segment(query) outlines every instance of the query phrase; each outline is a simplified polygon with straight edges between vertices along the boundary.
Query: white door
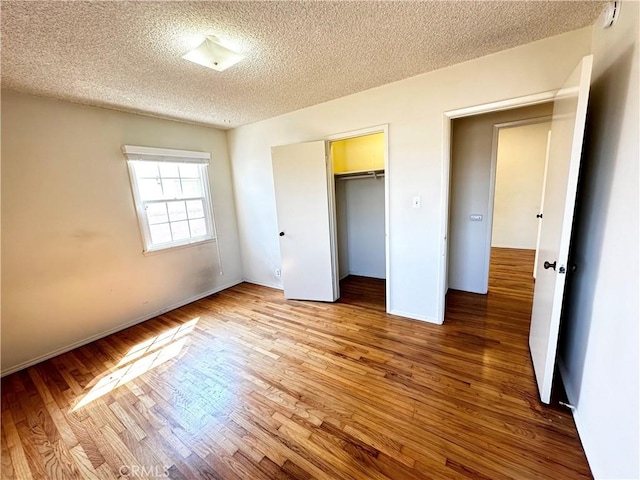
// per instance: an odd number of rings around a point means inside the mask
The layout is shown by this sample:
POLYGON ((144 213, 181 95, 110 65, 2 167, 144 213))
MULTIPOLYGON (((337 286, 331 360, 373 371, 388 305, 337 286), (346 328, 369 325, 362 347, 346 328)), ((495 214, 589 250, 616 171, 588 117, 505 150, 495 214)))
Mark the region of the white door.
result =
POLYGON ((578 65, 556 96, 554 103, 547 173, 545 181, 544 211, 541 226, 537 267, 529 342, 534 369, 542 402, 549 404, 557 350, 561 311, 563 300, 578 178, 584 134, 593 56, 586 56, 578 65))
POLYGON ((282 266, 281 271, 285 297, 289 299, 324 301, 333 302, 339 297, 334 282, 334 263, 332 257, 327 161, 325 142, 319 141, 290 145, 272 147, 272 162, 278 223, 280 247, 282 266))
POLYGON ((548 169, 549 157, 551 138, 551 130, 548 131, 547 140, 545 162, 543 174, 543 180, 539 213, 537 214, 538 222, 538 227, 534 262, 533 279, 537 278, 537 268, 539 253, 540 243, 540 239, 542 223, 541 219, 543 218, 544 207, 544 203, 546 184, 547 173, 548 169))

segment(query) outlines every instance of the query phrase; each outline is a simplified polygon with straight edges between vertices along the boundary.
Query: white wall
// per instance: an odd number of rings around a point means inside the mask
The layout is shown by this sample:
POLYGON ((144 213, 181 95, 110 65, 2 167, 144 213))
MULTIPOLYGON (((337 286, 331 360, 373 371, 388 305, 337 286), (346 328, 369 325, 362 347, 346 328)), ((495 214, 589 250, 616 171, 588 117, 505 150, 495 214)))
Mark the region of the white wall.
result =
POLYGON ((494 125, 519 120, 543 117, 552 114, 552 103, 455 119, 452 126, 452 147, 449 228, 449 251, 448 286, 452 289, 487 294, 489 250, 491 239, 492 213, 490 209, 492 156, 494 125), (482 214, 482 221, 470 221, 470 215, 482 214))
POLYGON ((443 166, 443 112, 459 108, 557 89, 582 57, 590 51, 590 27, 484 57, 235 129, 228 131, 229 149, 233 165, 237 212, 245 280, 280 286, 280 280, 273 273, 280 264, 270 150, 271 146, 321 139, 337 134, 389 123, 389 141, 390 261, 390 301, 388 307, 392 313, 438 322, 439 264, 443 247, 444 232, 440 231, 445 210, 441 202, 443 166), (412 196, 421 196, 422 209, 412 208, 412 196))
POLYGON ((385 199, 384 180, 380 178, 375 178, 366 179, 336 180, 336 203, 338 231, 338 249, 340 277, 349 274, 383 279, 386 275, 385 248, 385 199))
POLYGON ((530 249, 535 250, 536 246, 539 220, 536 216, 540 211, 548 132, 551 126, 550 122, 500 129, 498 137, 497 158, 491 246, 503 248, 530 249))
POLYGON ((569 401, 576 406, 575 419, 594 477, 602 479, 640 479, 639 330, 640 315, 639 300, 639 147, 639 3, 622 1, 620 21, 610 29, 604 30, 596 26, 593 31, 594 66, 586 140, 577 208, 573 256, 578 268, 569 287, 567 315, 564 321, 563 344, 560 351, 563 367, 562 371, 569 401))
POLYGON ((39 358, 47 356, 106 333, 240 281, 242 277, 229 162, 225 133, 219 130, 7 92, 2 93, 2 368, 5 373, 39 358), (220 277, 214 242, 144 256, 142 244, 131 192, 126 162, 120 150, 122 144, 128 144, 207 151, 211 152, 210 178, 224 272, 220 277))

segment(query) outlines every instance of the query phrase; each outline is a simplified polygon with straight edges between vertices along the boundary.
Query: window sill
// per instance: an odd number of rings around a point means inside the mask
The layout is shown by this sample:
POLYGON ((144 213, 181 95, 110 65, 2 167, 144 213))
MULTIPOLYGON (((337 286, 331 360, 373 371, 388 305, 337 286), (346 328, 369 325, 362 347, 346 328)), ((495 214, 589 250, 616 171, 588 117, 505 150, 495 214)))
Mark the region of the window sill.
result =
POLYGON ((215 237, 203 239, 192 241, 184 243, 172 245, 155 247, 151 249, 141 251, 146 256, 155 255, 161 253, 189 247, 198 246, 204 244, 216 242, 217 238, 215 237))

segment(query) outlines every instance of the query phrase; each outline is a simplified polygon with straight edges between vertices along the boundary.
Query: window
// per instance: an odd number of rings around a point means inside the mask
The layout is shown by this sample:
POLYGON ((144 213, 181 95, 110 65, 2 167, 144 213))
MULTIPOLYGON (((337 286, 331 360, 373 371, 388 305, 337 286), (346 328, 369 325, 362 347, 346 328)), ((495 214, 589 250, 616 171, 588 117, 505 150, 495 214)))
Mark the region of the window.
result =
POLYGON ((124 145, 123 150, 128 162, 132 188, 146 252, 211 240, 215 238, 215 231, 210 198, 208 175, 208 166, 210 154, 206 153, 124 145))

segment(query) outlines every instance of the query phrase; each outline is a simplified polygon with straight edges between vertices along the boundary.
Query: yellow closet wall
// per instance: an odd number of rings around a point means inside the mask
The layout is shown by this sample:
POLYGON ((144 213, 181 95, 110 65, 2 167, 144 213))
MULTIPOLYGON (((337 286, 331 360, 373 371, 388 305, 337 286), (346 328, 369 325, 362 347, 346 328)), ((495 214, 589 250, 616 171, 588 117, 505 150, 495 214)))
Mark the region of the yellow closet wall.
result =
POLYGON ((384 132, 337 141, 331 144, 334 173, 339 173, 365 171, 384 169, 384 132))

